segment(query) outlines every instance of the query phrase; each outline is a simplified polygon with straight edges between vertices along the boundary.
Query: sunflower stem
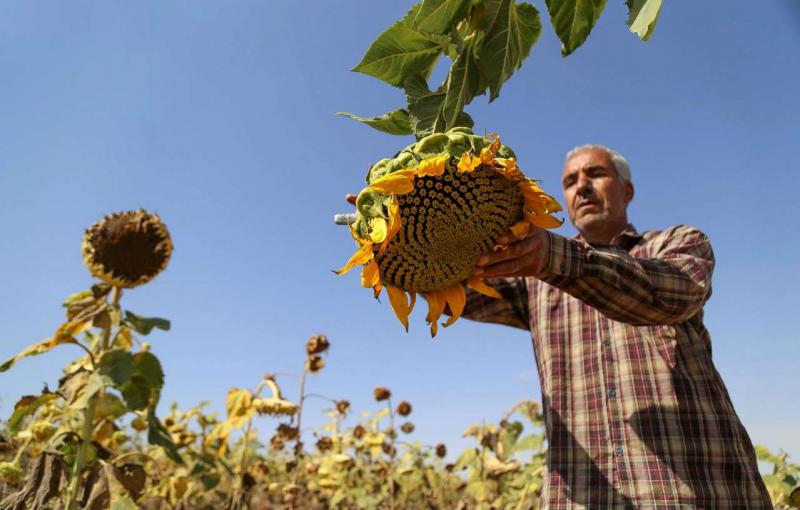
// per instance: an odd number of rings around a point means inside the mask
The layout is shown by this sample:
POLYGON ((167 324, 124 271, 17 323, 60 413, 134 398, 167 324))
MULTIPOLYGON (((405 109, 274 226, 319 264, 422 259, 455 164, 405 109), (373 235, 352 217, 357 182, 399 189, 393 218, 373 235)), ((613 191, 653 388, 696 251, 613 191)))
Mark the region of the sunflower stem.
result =
POLYGON ((396 435, 394 415, 393 407, 391 401, 391 395, 387 399, 387 404, 389 413, 390 427, 391 432, 390 439, 391 450, 389 453, 389 466, 387 475, 389 486, 389 504, 390 510, 394 510, 395 506, 394 495, 394 464, 396 451, 395 446, 395 439, 396 435))
MULTIPOLYGON (((89 398, 87 405, 83 412, 82 432, 80 436, 81 440, 76 458, 72 476, 67 493, 65 506, 66 510, 76 510, 78 503, 78 495, 81 483, 82 473, 86 463, 88 452, 92 439, 96 406, 98 398, 104 394, 104 388, 98 393, 89 398)), ((98 360, 109 348, 111 332, 114 325, 109 317, 109 321, 104 324, 100 349, 97 355, 98 360)), ((112 298, 112 307, 118 307, 121 296, 121 289, 114 286, 112 298)), ((89 353, 92 360, 92 372, 98 369, 89 353)))

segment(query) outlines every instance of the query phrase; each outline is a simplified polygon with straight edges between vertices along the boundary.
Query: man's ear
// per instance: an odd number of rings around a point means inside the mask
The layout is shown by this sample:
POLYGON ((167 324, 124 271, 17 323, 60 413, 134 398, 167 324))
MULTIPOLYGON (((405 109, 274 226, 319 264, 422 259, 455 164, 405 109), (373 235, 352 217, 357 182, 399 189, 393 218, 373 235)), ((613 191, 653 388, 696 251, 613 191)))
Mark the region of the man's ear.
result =
POLYGON ((633 199, 635 194, 635 190, 633 184, 629 181, 624 181, 624 197, 626 205, 630 203, 633 199))

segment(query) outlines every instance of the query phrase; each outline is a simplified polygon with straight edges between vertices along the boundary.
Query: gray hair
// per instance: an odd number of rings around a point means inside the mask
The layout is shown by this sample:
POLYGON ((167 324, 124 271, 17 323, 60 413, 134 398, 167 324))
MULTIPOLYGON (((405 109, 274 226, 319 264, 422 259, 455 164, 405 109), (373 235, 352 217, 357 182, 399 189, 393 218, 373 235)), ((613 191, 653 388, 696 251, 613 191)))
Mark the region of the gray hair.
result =
POLYGON ((610 157, 617 173, 623 182, 631 182, 631 174, 629 165, 626 159, 618 152, 612 149, 602 145, 592 144, 583 144, 585 145, 578 146, 569 151, 566 156, 565 161, 569 160, 579 152, 586 150, 598 149, 606 152, 610 157))

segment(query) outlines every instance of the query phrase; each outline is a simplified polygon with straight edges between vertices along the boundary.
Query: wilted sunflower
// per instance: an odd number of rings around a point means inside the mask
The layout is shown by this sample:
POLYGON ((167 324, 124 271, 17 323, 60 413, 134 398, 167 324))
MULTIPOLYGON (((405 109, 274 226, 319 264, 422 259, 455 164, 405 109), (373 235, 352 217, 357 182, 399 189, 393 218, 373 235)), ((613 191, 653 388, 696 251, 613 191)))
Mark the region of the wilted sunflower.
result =
POLYGON ((83 239, 82 248, 84 263, 94 276, 113 286, 121 288, 131 288, 148 282, 166 268, 172 252, 173 247, 168 230, 158 216, 143 210, 119 212, 106 216, 86 230, 83 239))
POLYGON ((471 273, 480 256, 495 248, 498 237, 509 229, 519 238, 529 233, 532 225, 542 228, 555 228, 563 223, 551 214, 562 210, 557 201, 542 190, 535 181, 526 177, 517 166, 513 151, 500 143, 498 135, 476 136, 468 128, 454 128, 446 133, 435 133, 402 150, 395 158, 382 160, 372 167, 367 176, 368 185, 358 196, 356 202, 356 219, 350 230, 359 248, 337 274, 345 273, 357 265, 363 265, 361 280, 363 286, 372 288, 376 299, 385 286, 394 312, 406 329, 418 292, 429 302, 426 320, 430 325, 432 337, 436 334, 440 317, 448 305, 452 316, 442 325, 449 326, 461 316, 466 300, 464 285, 489 296, 500 297, 497 292, 471 273))
POLYGON ((389 399, 391 396, 391 392, 388 388, 382 387, 377 387, 373 389, 373 395, 376 401, 381 401, 389 399))

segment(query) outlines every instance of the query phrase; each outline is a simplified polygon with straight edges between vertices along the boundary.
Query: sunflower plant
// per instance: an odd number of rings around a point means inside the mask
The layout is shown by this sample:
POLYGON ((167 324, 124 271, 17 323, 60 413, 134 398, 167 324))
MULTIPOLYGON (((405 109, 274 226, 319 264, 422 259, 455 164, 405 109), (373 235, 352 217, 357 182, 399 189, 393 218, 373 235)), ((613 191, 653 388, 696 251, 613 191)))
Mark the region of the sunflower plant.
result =
MULTIPOLYGON (((460 317, 466 302, 466 287, 496 298, 500 295, 480 278, 471 275, 479 257, 491 249, 505 249, 496 242, 509 229, 518 239, 529 234, 532 228, 556 228, 563 222, 552 215, 562 210, 557 201, 520 170, 513 150, 501 144, 498 135, 478 136, 471 131, 475 121, 463 110, 475 97, 488 93, 490 102, 497 98, 503 85, 527 58, 541 31, 540 14, 532 4, 510 0, 425 0, 413 6, 406 15, 378 36, 355 69, 404 90, 408 106, 380 116, 366 118, 339 112, 385 133, 416 136, 416 142, 371 167, 366 178, 367 185, 357 196, 355 220, 350 229, 358 249, 337 274, 362 264, 361 281, 377 298, 385 287, 394 313, 408 331, 408 318, 419 294, 429 303, 426 320, 434 337, 437 333, 441 315, 449 311, 450 317, 441 325, 450 326, 460 317), (427 81, 440 56, 452 60, 445 82, 432 91, 427 81)), ((563 42, 562 53, 568 55, 583 43, 605 7, 605 1, 547 0, 547 9, 556 32, 563 42)), ((661 0, 628 0, 630 29, 646 40, 652 34, 661 6, 661 0)))
MULTIPOLYGON (((43 354, 63 344, 80 348, 82 355, 65 367, 57 389, 51 391, 46 385, 41 394, 22 397, 16 404, 8 425, 10 434, 17 442, 17 453, 4 469, 13 473, 24 452, 43 460, 47 453, 54 488, 61 487, 61 472, 65 477, 63 490, 47 495, 44 499, 55 497, 61 492, 66 510, 99 503, 92 498, 108 498, 122 505, 131 501, 125 489, 120 492, 109 489, 125 484, 125 475, 116 464, 117 458, 128 438, 116 421, 125 414, 133 414, 147 433, 147 441, 161 447, 174 462, 183 462, 168 431, 155 414, 164 382, 164 374, 159 359, 151 352, 149 343, 138 340, 137 335, 146 336, 154 329, 168 330, 171 324, 165 319, 144 317, 121 307, 122 291, 149 282, 166 267, 172 252, 172 243, 168 230, 157 215, 141 210, 116 213, 105 217, 85 231, 82 248, 85 265, 100 281, 87 290, 73 294, 65 300, 66 320, 51 337, 32 345, 0 364, 0 372, 6 372, 24 358, 43 354), (96 489, 101 478, 107 490, 96 489)), ((25 505, 27 496, 23 490, 17 503, 25 505)))

